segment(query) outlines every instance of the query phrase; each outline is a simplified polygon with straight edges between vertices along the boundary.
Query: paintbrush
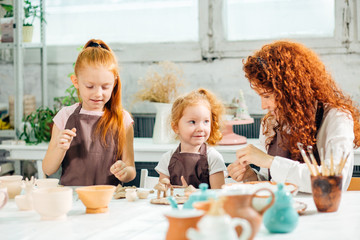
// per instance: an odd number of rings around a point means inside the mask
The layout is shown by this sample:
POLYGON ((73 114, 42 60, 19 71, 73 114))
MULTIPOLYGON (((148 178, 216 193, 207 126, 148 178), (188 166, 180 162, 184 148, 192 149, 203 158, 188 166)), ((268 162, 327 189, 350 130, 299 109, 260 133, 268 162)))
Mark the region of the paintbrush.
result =
POLYGON ((313 147, 311 146, 307 146, 307 149, 310 156, 311 162, 312 160, 313 168, 315 169, 316 175, 320 175, 320 172, 319 171, 317 162, 313 153, 313 147))
POLYGON ((316 172, 313 170, 312 165, 306 154, 306 153, 303 148, 303 144, 298 142, 297 145, 299 149, 304 161, 308 167, 311 175, 316 176, 316 172))

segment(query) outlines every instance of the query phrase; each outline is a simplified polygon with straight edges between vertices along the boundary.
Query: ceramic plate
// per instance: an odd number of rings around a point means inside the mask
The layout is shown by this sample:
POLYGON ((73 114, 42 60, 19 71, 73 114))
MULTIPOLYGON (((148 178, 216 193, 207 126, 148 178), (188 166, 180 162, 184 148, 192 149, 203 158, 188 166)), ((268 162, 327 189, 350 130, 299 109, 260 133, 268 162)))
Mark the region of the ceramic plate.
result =
MULTIPOLYGON (((264 181, 249 181, 251 182, 241 183, 230 183, 223 185, 223 189, 228 190, 240 190, 246 188, 250 188, 254 191, 258 190, 256 189, 267 188, 274 192, 277 191, 277 184, 276 182, 264 181)), ((297 195, 298 189, 297 185, 290 183, 285 183, 284 185, 284 189, 290 191, 295 197, 296 193, 297 195)))

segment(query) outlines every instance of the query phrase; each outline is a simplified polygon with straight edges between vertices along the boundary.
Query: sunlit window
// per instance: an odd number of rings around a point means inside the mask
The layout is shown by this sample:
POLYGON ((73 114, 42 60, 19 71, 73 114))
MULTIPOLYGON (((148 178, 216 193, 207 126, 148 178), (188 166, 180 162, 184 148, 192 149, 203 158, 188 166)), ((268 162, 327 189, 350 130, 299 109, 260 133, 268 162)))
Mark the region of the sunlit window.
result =
POLYGON ((47 41, 48 45, 84 44, 89 38, 100 38, 107 42, 135 43, 162 42, 198 41, 198 1, 194 0, 91 0, 53 0, 46 1, 47 41))
POLYGON ((226 39, 231 41, 238 40, 272 39, 283 38, 330 37, 334 37, 335 21, 335 0, 225 0, 224 12, 226 29, 226 39))

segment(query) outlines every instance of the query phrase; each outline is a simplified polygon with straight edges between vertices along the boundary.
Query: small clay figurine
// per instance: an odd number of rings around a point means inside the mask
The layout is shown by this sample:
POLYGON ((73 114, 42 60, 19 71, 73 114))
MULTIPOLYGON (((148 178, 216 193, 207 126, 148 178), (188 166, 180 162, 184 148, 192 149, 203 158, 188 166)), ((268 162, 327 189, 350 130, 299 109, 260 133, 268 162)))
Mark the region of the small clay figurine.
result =
POLYGON ((21 186, 25 191, 25 195, 19 195, 15 196, 15 201, 17 205, 20 210, 32 210, 33 208, 33 202, 32 193, 34 189, 35 183, 35 178, 32 176, 30 180, 27 177, 26 179, 22 181, 22 186, 21 186))

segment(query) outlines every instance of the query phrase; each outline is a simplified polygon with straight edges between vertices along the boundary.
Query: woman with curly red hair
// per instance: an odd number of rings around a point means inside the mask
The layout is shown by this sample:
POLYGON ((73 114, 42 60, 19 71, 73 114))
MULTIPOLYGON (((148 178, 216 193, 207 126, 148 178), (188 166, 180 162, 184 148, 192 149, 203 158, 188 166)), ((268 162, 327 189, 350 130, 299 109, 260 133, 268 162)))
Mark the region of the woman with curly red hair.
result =
POLYGON ((278 41, 264 46, 253 55, 247 58, 243 68, 252 88, 260 95, 262 107, 268 111, 262 122, 260 132, 260 141, 267 150, 267 154, 251 145, 237 151, 237 160, 228 167, 229 174, 237 181, 262 180, 272 180, 276 182, 289 182, 298 185, 300 191, 311 192, 310 172, 303 160, 297 146, 297 142, 313 147, 316 160, 320 163, 321 151, 325 153, 325 162, 329 162, 331 151, 333 151, 334 160, 337 165, 343 154, 349 154, 348 160, 342 172, 343 178, 343 189, 346 190, 349 185, 352 176, 354 160, 353 149, 360 146, 360 113, 355 103, 337 85, 317 55, 311 50, 300 44, 287 41, 278 41), (256 174, 247 164, 253 164, 260 167, 260 171, 256 174))

